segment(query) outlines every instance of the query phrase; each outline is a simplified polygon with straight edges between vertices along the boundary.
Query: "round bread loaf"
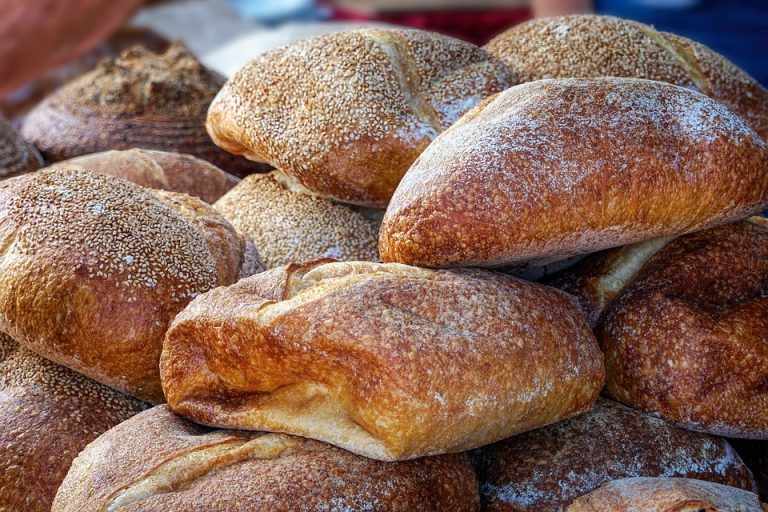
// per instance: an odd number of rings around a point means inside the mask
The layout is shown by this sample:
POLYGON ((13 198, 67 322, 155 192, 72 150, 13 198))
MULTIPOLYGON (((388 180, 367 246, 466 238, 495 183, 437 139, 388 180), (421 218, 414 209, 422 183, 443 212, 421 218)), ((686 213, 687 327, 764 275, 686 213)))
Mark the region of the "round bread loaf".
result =
POLYGON ((68 369, 57 365, 17 345, 5 335, 0 334, 0 511, 48 512, 58 488, 77 454, 90 442, 105 431, 144 409, 143 403, 119 393, 68 369))
POLYGON ((44 163, 41 156, 35 148, 24 140, 21 136, 1 114, 0 117, 0 179, 3 179, 33 171, 41 167, 44 163))
POLYGON ((49 96, 28 114, 22 125, 22 133, 27 140, 35 144, 50 163, 101 151, 139 148, 154 149, 195 155, 233 174, 242 175, 256 170, 254 164, 223 151, 216 147, 205 132, 204 123, 208 106, 225 81, 223 77, 207 69, 183 46, 175 43, 163 54, 159 55, 139 46, 126 51, 119 58, 102 61, 96 69, 77 78, 49 96))
POLYGON ((154 402, 163 401, 158 365, 163 336, 171 320, 193 297, 211 288, 234 282, 240 275, 249 275, 258 269, 258 256, 252 243, 242 237, 208 205, 190 196, 144 188, 120 179, 81 170, 51 169, 0 182, 0 329, 28 348, 45 357, 128 394, 154 402))
POLYGON ((212 431, 175 416, 166 406, 157 406, 113 428, 88 446, 77 458, 57 495, 51 512, 93 512, 107 510, 117 512, 170 512, 179 511, 229 512, 236 510, 326 510, 447 511, 478 511, 477 482, 464 454, 445 455, 395 463, 387 463, 364 458, 326 444, 287 435, 226 430, 212 431))
POLYGON ((765 337, 768 325, 768 226, 763 220, 758 223, 746 221, 716 228, 682 237, 670 242, 642 265, 617 300, 610 305, 603 321, 596 331, 606 356, 607 376, 607 392, 620 402, 656 414, 686 428, 732 437, 768 439, 768 344, 765 337))
POLYGON ((755 482, 748 468, 730 445, 722 439, 673 427, 664 421, 605 399, 599 399, 594 409, 578 417, 547 427, 522 434, 477 450, 471 455, 480 484, 482 509, 488 512, 551 512, 560 511, 578 497, 611 480, 638 476, 695 478, 756 491, 755 482))
POLYGON ((538 19, 517 25, 499 35, 486 45, 485 49, 505 62, 512 69, 518 81, 525 82, 548 78, 591 78, 608 76, 641 78, 666 82, 696 90, 715 99, 743 118, 762 138, 768 138, 768 91, 755 80, 724 57, 703 45, 673 34, 657 31, 651 26, 610 16, 586 15, 576 15, 538 19))
POLYGON ((602 356, 584 318, 573 301, 560 291, 494 272, 472 269, 437 271, 395 264, 321 260, 278 268, 201 295, 176 317, 166 337, 161 362, 162 383, 169 404, 175 411, 203 424, 296 434, 328 442, 365 456, 382 460, 399 460, 470 449, 585 412, 592 406, 603 384, 602 356))
POLYGON ((586 495, 581 497, 564 510, 567 512, 744 512, 764 512, 756 494, 745 490, 714 483, 691 479, 673 478, 648 478, 640 477, 612 481, 586 495))
POLYGON ((268 162, 317 194, 364 206, 385 207, 402 176, 419 154, 438 134, 484 98, 513 84, 511 73, 505 65, 474 45, 445 36, 418 30, 382 29, 361 29, 311 37, 262 54, 234 75, 221 90, 210 107, 206 126, 214 141, 226 150, 260 162, 268 162))
POLYGON ((237 231, 251 237, 257 246, 267 268, 320 258, 332 258, 344 260, 378 261, 378 230, 380 223, 370 220, 348 206, 335 203, 327 199, 292 190, 295 186, 279 170, 267 174, 253 175, 246 178, 214 205, 215 209, 234 226, 237 231))
POLYGON ((56 163, 54 167, 77 168, 121 178, 145 187, 156 189, 189 194, 212 204, 239 182, 238 178, 205 161, 190 155, 160 151, 139 149, 107 151, 84 156, 56 163))
POLYGON ((404 177, 384 216, 379 247, 382 260, 431 267, 462 266, 501 266, 523 261, 550 261, 644 240, 689 232, 743 218, 768 207, 768 148, 765 142, 740 119, 722 105, 697 92, 661 82, 628 78, 542 80, 512 87, 479 105, 435 140, 404 177))

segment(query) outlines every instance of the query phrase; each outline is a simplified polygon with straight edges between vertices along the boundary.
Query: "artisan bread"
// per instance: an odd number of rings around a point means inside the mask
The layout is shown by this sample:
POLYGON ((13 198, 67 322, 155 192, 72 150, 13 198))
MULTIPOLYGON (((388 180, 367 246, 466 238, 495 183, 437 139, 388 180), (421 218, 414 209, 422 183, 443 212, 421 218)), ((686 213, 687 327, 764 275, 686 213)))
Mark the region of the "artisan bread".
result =
POLYGON ((225 430, 211 431, 172 414, 166 406, 157 406, 113 428, 88 446, 75 461, 56 497, 52 512, 100 512, 106 510, 118 512, 170 512, 183 511, 228 512, 238 510, 326 510, 447 511, 478 511, 477 484, 465 454, 452 454, 395 463, 387 463, 364 458, 323 443, 286 435, 225 430))
POLYGON ((0 335, 0 511, 49 512, 54 497, 73 460, 86 445, 105 431, 139 412, 145 407, 142 403, 61 366, 55 364, 19 346, 5 335, 0 335))
POLYGON ((35 148, 24 140, 21 136, 1 114, 0 117, 0 179, 11 177, 33 171, 41 167, 44 163, 41 156, 35 148))
POLYGON ((768 207, 768 146, 740 119, 723 106, 697 92, 661 82, 627 78, 541 80, 513 87, 479 105, 435 140, 406 174, 390 203, 382 225, 379 249, 383 261, 433 267, 460 266, 501 266, 523 261, 550 261, 620 245, 689 232, 743 218, 768 207))
POLYGON ((474 45, 445 36, 418 30, 384 29, 362 29, 312 37, 262 54, 234 75, 215 98, 209 110, 206 126, 213 140, 225 150, 261 162, 268 162, 317 194, 360 205, 382 207, 386 205, 402 176, 419 154, 438 134, 484 98, 513 84, 511 73, 505 65, 474 45))
POLYGON ((56 163, 55 167, 77 168, 118 177, 145 187, 188 194, 199 198, 208 203, 213 203, 239 182, 238 178, 203 160, 190 155, 160 151, 139 149, 132 149, 121 151, 114 150, 96 153, 56 163))
POLYGON ((612 481, 578 499, 565 509, 565 512, 740 512, 764 512, 757 495, 748 491, 715 483, 691 479, 671 478, 652 478, 640 477, 612 481))
POLYGON ((215 209, 240 232, 251 237, 257 245, 266 267, 271 268, 292 263, 328 257, 343 260, 376 261, 378 257, 377 247, 379 222, 370 220, 350 207, 295 190, 295 186, 279 170, 266 174, 257 174, 247 177, 214 205, 215 209))
POLYGON ((575 499, 611 480, 638 476, 695 478, 755 491, 755 482, 748 468, 731 446, 722 439, 677 428, 659 419, 605 399, 599 399, 594 409, 578 417, 516 436, 476 450, 472 455, 480 485, 482 509, 489 512, 547 512, 560 511, 575 499))
POLYGON ((253 245, 238 233, 208 205, 190 196, 144 188, 120 179, 81 170, 51 169, 0 182, 0 328, 19 343, 45 357, 128 394, 154 402, 162 401, 158 364, 163 336, 171 320, 193 297, 214 287, 228 284, 257 270, 258 256, 253 245))
POLYGON ((583 317, 571 298, 554 289, 484 270, 435 271, 395 264, 319 261, 278 268, 201 295, 177 316, 167 334, 161 362, 162 383, 170 408, 192 420, 211 425, 289 433, 325 441, 362 455, 381 460, 399 460, 469 449, 581 413, 591 408, 603 384, 602 356, 583 317))
POLYGON ((768 91, 755 80, 724 57, 705 46, 680 36, 658 31, 649 25, 610 16, 588 15, 575 15, 537 19, 517 25, 499 35, 486 45, 485 49, 505 62, 512 69, 518 81, 525 82, 547 78, 591 78, 608 76, 641 78, 666 82, 696 90, 715 99, 743 118, 763 138, 768 137, 768 91))

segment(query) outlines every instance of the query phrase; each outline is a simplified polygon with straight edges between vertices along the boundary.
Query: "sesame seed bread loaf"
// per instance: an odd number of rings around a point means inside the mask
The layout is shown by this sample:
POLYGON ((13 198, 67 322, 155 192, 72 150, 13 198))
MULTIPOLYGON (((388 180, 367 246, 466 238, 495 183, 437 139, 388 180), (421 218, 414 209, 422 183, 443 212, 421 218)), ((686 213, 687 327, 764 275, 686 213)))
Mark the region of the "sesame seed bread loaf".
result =
POLYGON ((378 247, 384 261, 431 267, 509 265, 522 261, 551 261, 606 248, 693 231, 747 217, 768 207, 768 148, 765 141, 722 105, 697 92, 661 82, 628 78, 541 80, 512 87, 477 106, 432 143, 406 174, 386 211, 378 247))
POLYGON ((208 162, 190 155, 160 151, 140 149, 132 149, 121 151, 114 150, 91 154, 56 163, 54 167, 77 168, 118 177, 145 187, 156 189, 189 194, 211 204, 213 203, 238 183, 239 179, 208 162))
POLYGON ((584 412, 592 406, 603 384, 602 356, 583 317, 570 297, 554 289, 490 271, 471 269, 436 271, 395 264, 319 261, 274 269, 202 295, 177 316, 167 334, 161 361, 162 385, 172 410, 202 424, 290 433, 325 441, 362 455, 381 460, 399 460, 470 449, 584 412))
POLYGON ((384 208, 403 174, 426 146, 442 131, 478 102, 514 83, 507 67, 485 51, 469 43, 425 31, 393 29, 362 29, 312 37, 265 53, 248 64, 230 79, 210 105, 206 126, 214 142, 226 150, 260 162, 268 162, 315 193, 349 203, 384 208))
POLYGON ((641 78, 666 82, 696 90, 715 99, 743 118, 762 138, 768 138, 768 91, 755 80, 721 55, 698 43, 676 35, 658 31, 649 25, 610 16, 588 15, 576 15, 538 19, 514 26, 488 43, 485 49, 508 64, 519 81, 525 82, 548 78, 591 78, 608 76, 641 78))
POLYGON ((258 247, 266 267, 271 268, 297 262, 329 257, 341 260, 378 261, 378 230, 381 223, 369 219, 347 206, 292 189, 296 187, 279 170, 267 174, 256 174, 248 177, 213 205, 215 209, 241 233, 250 236, 258 247))
POLYGON ((128 394, 153 402, 162 401, 158 364, 163 336, 171 320, 193 297, 214 287, 227 284, 258 269, 259 260, 253 244, 241 236, 207 204, 190 196, 144 188, 120 179, 81 170, 51 169, 0 182, 0 329, 24 346, 45 357, 128 394))
POLYGON ((104 432, 142 410, 145 405, 66 368, 55 364, 17 345, 5 335, 0 335, 0 512, 48 512, 58 488, 70 467, 72 461, 85 446, 104 432))
POLYGON ((36 149, 30 144, 25 141, 21 136, 1 114, 0 117, 0 179, 3 179, 33 171, 44 165, 42 158, 36 149))
POLYGON ((445 455, 395 463, 387 463, 364 458, 323 443, 287 435, 226 430, 210 430, 177 417, 165 406, 156 406, 113 428, 88 446, 75 461, 54 502, 52 512, 150 512, 202 511, 209 512, 254 511, 349 511, 378 510, 410 512, 414 510, 471 512, 478 510, 477 484, 465 454, 445 455))
POLYGON ((744 512, 763 512, 768 509, 762 508, 756 494, 748 491, 715 483, 691 479, 675 478, 658 478, 638 477, 612 481, 576 500, 566 508, 564 512, 744 512))
POLYGON ((677 428, 662 420, 605 399, 599 399, 594 409, 578 417, 516 436, 476 450, 471 457, 478 475, 483 510, 490 512, 559 512, 575 499, 614 479, 639 476, 695 478, 755 491, 755 482, 748 468, 730 445, 722 439, 677 428))

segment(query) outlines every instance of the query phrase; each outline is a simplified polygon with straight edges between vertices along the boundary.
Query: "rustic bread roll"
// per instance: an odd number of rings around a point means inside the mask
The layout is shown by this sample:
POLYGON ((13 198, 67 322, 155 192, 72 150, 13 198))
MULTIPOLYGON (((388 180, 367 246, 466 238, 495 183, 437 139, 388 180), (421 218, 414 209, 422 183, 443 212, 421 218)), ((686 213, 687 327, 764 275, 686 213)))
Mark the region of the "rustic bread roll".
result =
POLYGON ((768 224, 745 221, 677 238, 665 246, 639 268, 618 299, 611 304, 596 331, 606 356, 608 393, 620 402, 661 416, 685 428, 738 438, 768 438, 768 346, 765 336, 768 319, 768 224))
POLYGON ((90 442, 105 431, 144 409, 143 403, 121 394, 66 368, 57 365, 17 345, 5 335, 0 334, 0 511, 48 512, 57 490, 76 455, 90 442))
POLYGON ((768 207, 768 146, 744 122, 721 105, 699 93, 665 83, 629 78, 543 80, 512 87, 481 104, 436 139, 407 173, 390 203, 382 226, 379 249, 383 260, 422 266, 499 266, 533 260, 551 261, 614 246, 688 232, 742 218, 768 207))
POLYGON ((544 428, 525 433, 479 449, 471 455, 478 476, 483 510, 490 512, 512 511, 545 512, 560 511, 575 499, 614 479, 639 476, 696 478, 756 491, 755 481, 741 458, 725 440, 676 428, 660 419, 633 410, 611 401, 600 398, 593 410, 576 418, 544 428))
POLYGON ((176 317, 165 339, 161 364, 164 391, 171 408, 193 420, 210 425, 291 433, 322 440, 368 457, 383 460, 399 460, 474 448, 581 413, 591 408, 603 383, 602 357, 586 322, 570 298, 556 290, 497 273, 479 270, 434 271, 401 265, 322 260, 279 268, 200 296, 176 317))
POLYGON ((640 477, 612 481, 573 502, 570 506, 566 508, 566 512, 741 512, 764 512, 755 493, 720 484, 691 479, 673 478, 650 478, 640 477))
POLYGON ((54 167, 77 168, 121 178, 146 187, 174 192, 185 193, 199 198, 211 204, 218 199, 239 182, 238 178, 205 161, 190 155, 142 149, 133 149, 121 151, 107 151, 84 156, 56 163, 54 167))
POLYGON ((241 236, 208 205, 191 196, 147 189, 117 178, 79 170, 51 169, 0 182, 0 328, 24 346, 45 357, 128 394, 154 402, 163 401, 158 365, 163 336, 171 320, 193 297, 214 287, 227 284, 254 272, 259 259, 252 244, 241 236))
POLYGON ((743 118, 763 138, 768 137, 768 92, 754 79, 721 55, 702 45, 677 35, 657 31, 649 25, 609 16, 576 15, 537 19, 515 26, 499 35, 486 45, 485 49, 505 62, 512 69, 518 81, 525 82, 547 78, 591 78, 607 76, 640 78, 667 82, 696 90, 715 99, 743 118))
POLYGON ((35 144, 50 163, 100 151, 144 148, 191 154, 210 162, 224 170, 239 175, 254 171, 255 165, 229 154, 216 147, 205 132, 204 123, 208 106, 225 81, 223 77, 207 69, 183 46, 176 44, 160 55, 138 46, 123 53, 120 57, 103 61, 96 69, 74 80, 48 97, 27 115, 22 126, 22 133, 26 139, 35 144))
POLYGON ((106 510, 118 512, 155 512, 184 511, 227 512, 238 510, 299 510, 478 511, 477 484, 465 454, 445 455, 395 463, 388 463, 367 459, 323 443, 286 435, 225 430, 211 431, 176 416, 165 406, 157 406, 113 428, 88 446, 75 461, 56 497, 52 512, 93 512, 106 510))
POLYGON ((0 179, 11 177, 33 171, 44 165, 42 158, 36 149, 30 144, 25 141, 21 136, 1 114, 0 117, 0 179))
POLYGON ((214 205, 215 209, 234 226, 237 231, 251 237, 258 247, 267 269, 296 262, 329 257, 344 260, 378 261, 378 230, 380 223, 370 220, 350 207, 335 203, 327 199, 292 190, 293 185, 279 170, 267 174, 253 175, 246 178, 214 205))
POLYGON ((224 149, 255 161, 268 162, 317 194, 360 205, 384 207, 407 169, 420 153, 436 136, 482 99, 514 84, 507 67, 478 47, 449 37, 418 30, 382 29, 362 29, 313 37, 264 53, 242 69, 224 86, 211 105, 206 126, 213 140, 224 149))

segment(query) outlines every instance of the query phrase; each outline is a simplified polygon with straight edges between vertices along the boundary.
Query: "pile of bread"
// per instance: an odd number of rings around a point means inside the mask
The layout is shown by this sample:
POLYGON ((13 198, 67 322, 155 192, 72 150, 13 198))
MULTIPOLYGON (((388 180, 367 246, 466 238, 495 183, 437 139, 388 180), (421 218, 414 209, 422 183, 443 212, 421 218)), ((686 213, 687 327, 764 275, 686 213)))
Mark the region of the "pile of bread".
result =
POLYGON ((723 57, 694 42, 616 17, 580 16, 537 20, 509 29, 483 48, 419 30, 365 29, 313 37, 261 55, 226 82, 177 45, 161 56, 137 48, 103 64, 54 93, 25 118, 20 134, 0 124, 0 260, 0 479, 0 511, 448 510, 465 511, 761 511, 768 487, 768 223, 756 215, 768 208, 768 91, 723 57))

